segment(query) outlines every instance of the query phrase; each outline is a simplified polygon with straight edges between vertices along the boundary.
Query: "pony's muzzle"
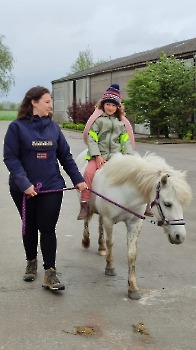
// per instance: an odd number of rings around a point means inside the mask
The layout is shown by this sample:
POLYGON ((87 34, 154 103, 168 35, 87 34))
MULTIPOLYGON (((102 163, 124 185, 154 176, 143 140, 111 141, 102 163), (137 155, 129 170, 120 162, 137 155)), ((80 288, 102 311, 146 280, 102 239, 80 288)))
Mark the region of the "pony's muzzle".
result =
POLYGON ((175 233, 173 234, 168 233, 168 239, 171 244, 175 244, 178 245, 183 243, 186 237, 186 234, 175 233))

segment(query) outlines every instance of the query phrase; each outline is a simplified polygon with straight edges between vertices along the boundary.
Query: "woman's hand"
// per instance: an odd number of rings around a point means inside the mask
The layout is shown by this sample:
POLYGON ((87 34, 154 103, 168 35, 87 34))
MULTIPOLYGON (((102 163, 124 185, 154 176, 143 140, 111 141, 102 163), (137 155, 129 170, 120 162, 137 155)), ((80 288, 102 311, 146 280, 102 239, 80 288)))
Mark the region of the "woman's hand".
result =
POLYGON ((75 187, 78 187, 77 191, 80 192, 86 189, 88 189, 86 182, 80 182, 82 183, 78 183, 75 187))
POLYGON ((105 162, 106 164, 106 160, 104 160, 102 156, 98 155, 96 157, 96 163, 97 169, 100 169, 104 164, 105 162))
POLYGON ((33 184, 30 188, 25 191, 25 194, 29 195, 33 197, 33 196, 37 195, 37 194, 34 189, 34 185, 33 184))

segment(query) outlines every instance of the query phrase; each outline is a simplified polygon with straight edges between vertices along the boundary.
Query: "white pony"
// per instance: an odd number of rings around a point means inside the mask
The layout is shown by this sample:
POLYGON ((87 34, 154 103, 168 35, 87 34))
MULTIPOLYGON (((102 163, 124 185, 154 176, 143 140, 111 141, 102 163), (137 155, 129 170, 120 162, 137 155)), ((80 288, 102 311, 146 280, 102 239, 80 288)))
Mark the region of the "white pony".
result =
MULTIPOLYGON (((175 170, 166 163, 164 159, 154 154, 146 154, 143 158, 137 154, 131 155, 123 155, 119 153, 114 155, 102 168, 96 171, 92 184, 92 189, 100 194, 138 214, 143 216, 145 211, 146 203, 152 203, 152 210, 156 219, 158 220, 158 225, 162 226, 171 244, 181 244, 185 239, 186 235, 185 224, 183 220, 183 209, 189 205, 191 198, 191 190, 186 181, 186 172, 179 171, 175 170)), ((107 236, 106 240, 107 252, 105 274, 112 276, 116 274, 113 262, 112 248, 113 246, 113 225, 121 221, 125 222, 127 229, 128 263, 129 267, 128 276, 128 297, 132 299, 140 299, 141 297, 136 283, 135 266, 137 250, 137 239, 142 227, 143 220, 135 215, 120 208, 92 193, 91 192, 90 203, 90 213, 89 220, 93 213, 97 213, 100 215, 99 244, 99 255, 105 255, 105 250, 103 230, 103 225, 107 236)), ((83 175, 87 162, 85 159, 86 153, 86 149, 77 157, 76 162, 83 175)), ((90 245, 90 241, 88 227, 88 220, 84 220, 84 230, 82 244, 87 249, 90 245)))

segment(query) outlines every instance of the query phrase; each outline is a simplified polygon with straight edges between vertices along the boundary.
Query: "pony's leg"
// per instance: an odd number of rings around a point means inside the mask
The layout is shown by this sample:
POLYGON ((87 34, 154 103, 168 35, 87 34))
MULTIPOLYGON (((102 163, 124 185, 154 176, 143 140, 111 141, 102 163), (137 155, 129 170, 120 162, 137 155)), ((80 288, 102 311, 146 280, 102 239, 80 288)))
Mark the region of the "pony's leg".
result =
POLYGON ((103 220, 102 216, 99 215, 99 237, 98 242, 99 246, 98 250, 98 254, 102 256, 106 255, 106 250, 104 236, 103 220))
POLYGON ((137 253, 137 239, 140 232, 142 228, 143 222, 139 221, 135 226, 127 224, 127 237, 128 257, 128 269, 129 267, 128 274, 128 296, 130 299, 137 300, 141 298, 141 294, 137 291, 139 290, 137 286, 136 279, 135 269, 135 265, 137 253))
POLYGON ((84 229, 82 242, 82 246, 87 249, 88 248, 90 247, 90 237, 88 227, 88 219, 85 219, 84 222, 84 229))
POLYGON ((116 274, 115 268, 113 262, 113 258, 112 249, 114 244, 113 237, 113 225, 107 222, 106 218, 103 222, 107 237, 106 240, 107 251, 106 262, 105 274, 111 276, 115 276, 116 274))

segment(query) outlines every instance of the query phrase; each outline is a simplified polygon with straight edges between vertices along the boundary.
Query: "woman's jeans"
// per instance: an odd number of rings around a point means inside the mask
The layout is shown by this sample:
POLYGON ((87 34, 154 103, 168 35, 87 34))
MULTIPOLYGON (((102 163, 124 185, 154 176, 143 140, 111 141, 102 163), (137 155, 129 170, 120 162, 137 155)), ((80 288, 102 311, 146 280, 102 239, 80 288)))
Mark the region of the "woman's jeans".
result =
MULTIPOLYGON (((23 236, 23 242, 26 254, 26 260, 32 260, 37 257, 38 241, 38 229, 40 232, 40 242, 44 265, 45 270, 51 267, 55 268, 56 249, 57 243, 55 229, 58 219, 60 211, 62 201, 63 191, 60 192, 55 192, 51 193, 39 194, 26 200, 26 222, 25 233, 23 236)), ((22 219, 22 213, 23 193, 14 190, 10 188, 10 192, 16 206, 22 219)))

